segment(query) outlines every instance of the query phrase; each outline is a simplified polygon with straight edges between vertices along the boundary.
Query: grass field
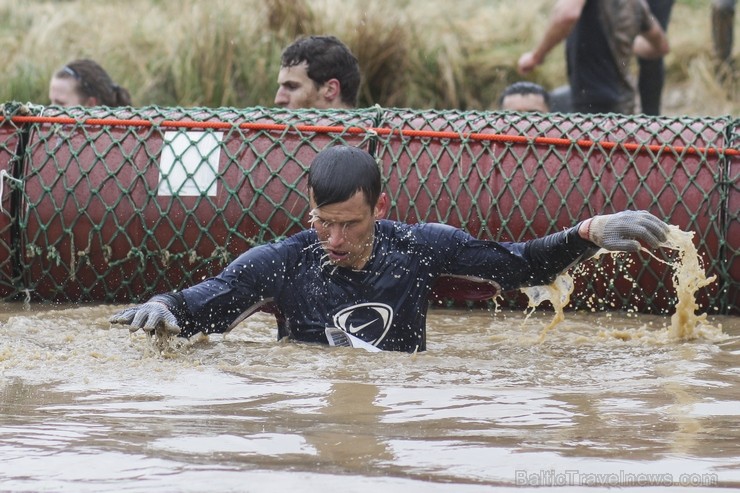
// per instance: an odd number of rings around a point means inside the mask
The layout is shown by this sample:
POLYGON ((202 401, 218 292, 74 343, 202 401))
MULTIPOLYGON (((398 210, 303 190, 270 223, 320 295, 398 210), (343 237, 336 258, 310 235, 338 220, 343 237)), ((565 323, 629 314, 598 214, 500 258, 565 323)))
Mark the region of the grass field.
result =
MULTIPOLYGON (((553 0, 502 1, 492 0, 375 0, 371 1, 341 0, 121 0, 113 3, 91 0, 0 0, 0 47, 3 69, 0 100, 47 104, 48 81, 52 73, 69 60, 86 56, 98 60, 119 84, 129 89, 136 105, 233 107, 272 106, 281 49, 300 34, 331 32, 347 43, 359 58, 363 74, 360 104, 418 108, 482 110, 493 109, 501 89, 519 78, 514 68, 520 54, 534 46, 544 28, 553 0)), ((667 73, 663 112, 668 115, 709 116, 740 115, 740 91, 737 85, 720 85, 714 77, 711 43, 709 0, 677 0, 668 31, 673 51, 666 57, 667 73)), ((562 47, 555 50, 530 78, 552 89, 566 82, 562 47)), ((740 14, 735 16, 735 63, 740 66, 740 14)))

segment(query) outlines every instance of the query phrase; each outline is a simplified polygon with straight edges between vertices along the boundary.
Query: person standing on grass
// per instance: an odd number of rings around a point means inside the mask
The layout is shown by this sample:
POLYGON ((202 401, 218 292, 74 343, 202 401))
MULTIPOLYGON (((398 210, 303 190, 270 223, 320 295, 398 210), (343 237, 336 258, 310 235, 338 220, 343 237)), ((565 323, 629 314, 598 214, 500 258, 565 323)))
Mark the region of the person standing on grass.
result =
POLYGON ((633 113, 635 105, 635 91, 629 71, 630 62, 634 54, 644 58, 662 57, 669 52, 668 41, 663 30, 650 12, 645 0, 557 0, 553 7, 544 35, 534 50, 524 53, 518 61, 519 74, 528 74, 544 61, 548 53, 565 39, 567 65, 573 110, 582 113, 633 113))
POLYGON ((309 36, 300 38, 287 47, 281 55, 281 68, 278 75, 278 88, 274 101, 275 105, 289 109, 310 108, 323 109, 356 108, 361 76, 358 61, 349 49, 338 38, 331 36, 309 36))
POLYGON ((155 295, 146 303, 119 311, 110 318, 110 323, 128 325, 131 331, 178 334, 187 338, 199 333, 225 333, 269 302, 276 308, 277 337, 312 343, 330 344, 330 334, 345 334, 377 349, 413 352, 426 350, 426 316, 433 283, 440 278, 463 278, 503 290, 551 283, 559 274, 603 248, 615 251, 637 251, 643 242, 653 248, 665 241, 669 226, 646 211, 627 211, 591 217, 564 231, 524 242, 496 242, 477 239, 461 229, 439 223, 411 224, 383 219, 390 207, 388 196, 382 192, 381 168, 372 156, 362 149, 340 145, 320 150, 309 167, 308 182, 311 228, 280 241, 250 248, 215 277, 180 291, 155 295))
POLYGON ((126 89, 115 83, 104 69, 95 61, 88 59, 80 59, 69 62, 54 74, 50 82, 49 97, 51 104, 64 107, 77 106, 104 106, 115 107, 132 105, 130 94, 126 89))

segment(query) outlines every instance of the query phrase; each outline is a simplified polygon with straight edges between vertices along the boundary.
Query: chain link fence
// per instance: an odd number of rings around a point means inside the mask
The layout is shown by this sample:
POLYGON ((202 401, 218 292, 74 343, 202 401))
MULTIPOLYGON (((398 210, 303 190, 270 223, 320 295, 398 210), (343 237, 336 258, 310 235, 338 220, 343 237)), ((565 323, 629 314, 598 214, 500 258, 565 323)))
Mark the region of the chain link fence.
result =
MULTIPOLYGON (((158 292, 180 289, 215 274, 247 248, 285 237, 307 227, 306 173, 311 160, 323 148, 340 143, 364 148, 378 158, 392 206, 389 218, 410 222, 442 222, 464 228, 476 237, 501 241, 521 241, 558 231, 590 216, 640 208, 695 234, 694 240, 707 272, 719 280, 697 294, 700 306, 715 313, 737 313, 740 294, 740 193, 740 122, 731 118, 658 118, 641 116, 533 114, 418 110, 377 107, 351 111, 281 110, 273 108, 44 108, 5 103, 0 132, 0 297, 65 301, 138 302, 158 292)), ((670 268, 645 254, 604 255, 577 268, 572 307, 580 309, 632 309, 643 312, 666 313, 676 304, 670 268)), ((444 278, 435 289, 434 301, 443 305, 489 303, 493 293, 485 286, 444 278)), ((498 304, 522 306, 521 294, 509 293, 498 304)), ((657 258, 671 260, 674 254, 660 249, 657 258)))

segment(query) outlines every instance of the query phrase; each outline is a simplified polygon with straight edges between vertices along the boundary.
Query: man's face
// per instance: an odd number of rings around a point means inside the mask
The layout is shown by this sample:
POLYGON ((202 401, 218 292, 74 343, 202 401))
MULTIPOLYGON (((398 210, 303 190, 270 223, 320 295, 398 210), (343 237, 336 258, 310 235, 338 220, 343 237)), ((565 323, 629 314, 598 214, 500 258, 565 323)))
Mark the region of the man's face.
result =
POLYGON ((289 109, 311 108, 326 109, 330 107, 324 97, 323 90, 323 86, 317 87, 314 81, 310 79, 307 73, 308 66, 306 61, 294 66, 286 67, 281 67, 278 76, 278 89, 274 101, 275 105, 289 109))
POLYGON ((316 207, 312 192, 310 196, 311 214, 311 221, 329 261, 336 265, 357 270, 362 269, 370 258, 373 248, 375 220, 385 214, 384 197, 383 195, 374 208, 369 206, 362 191, 359 191, 346 201, 316 207))
POLYGON ((539 94, 530 93, 528 94, 510 94, 503 99, 501 106, 503 110, 525 112, 535 111, 544 113, 549 112, 549 110, 543 96, 539 94))

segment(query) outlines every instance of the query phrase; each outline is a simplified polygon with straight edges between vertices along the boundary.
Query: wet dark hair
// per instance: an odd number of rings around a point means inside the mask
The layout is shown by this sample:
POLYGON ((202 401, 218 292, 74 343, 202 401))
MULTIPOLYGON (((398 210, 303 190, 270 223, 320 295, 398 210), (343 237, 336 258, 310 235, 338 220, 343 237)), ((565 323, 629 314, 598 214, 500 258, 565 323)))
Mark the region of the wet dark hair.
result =
POLYGON ((550 95, 541 85, 527 81, 519 81, 513 83, 506 87, 500 96, 498 102, 500 108, 503 104, 503 102, 506 97, 512 95, 524 95, 533 94, 542 96, 547 107, 550 108, 550 95))
POLYGON ((340 40, 333 36, 308 36, 297 39, 283 51, 281 58, 281 67, 292 67, 307 62, 307 75, 313 81, 317 88, 331 79, 337 79, 340 84, 341 98, 342 102, 352 107, 356 106, 360 82, 360 73, 358 60, 347 47, 340 40))
POLYGON ((112 107, 132 105, 130 94, 126 89, 116 85, 106 71, 95 61, 88 59, 80 59, 70 62, 55 73, 54 77, 62 79, 73 79, 77 81, 76 88, 77 93, 84 99, 94 97, 99 105, 112 107))
POLYGON ((310 167, 308 177, 308 186, 318 207, 348 200, 358 191, 362 191, 368 204, 372 208, 376 205, 381 193, 381 175, 379 167, 375 160, 368 152, 351 146, 341 145, 324 149, 316 155, 310 167))

